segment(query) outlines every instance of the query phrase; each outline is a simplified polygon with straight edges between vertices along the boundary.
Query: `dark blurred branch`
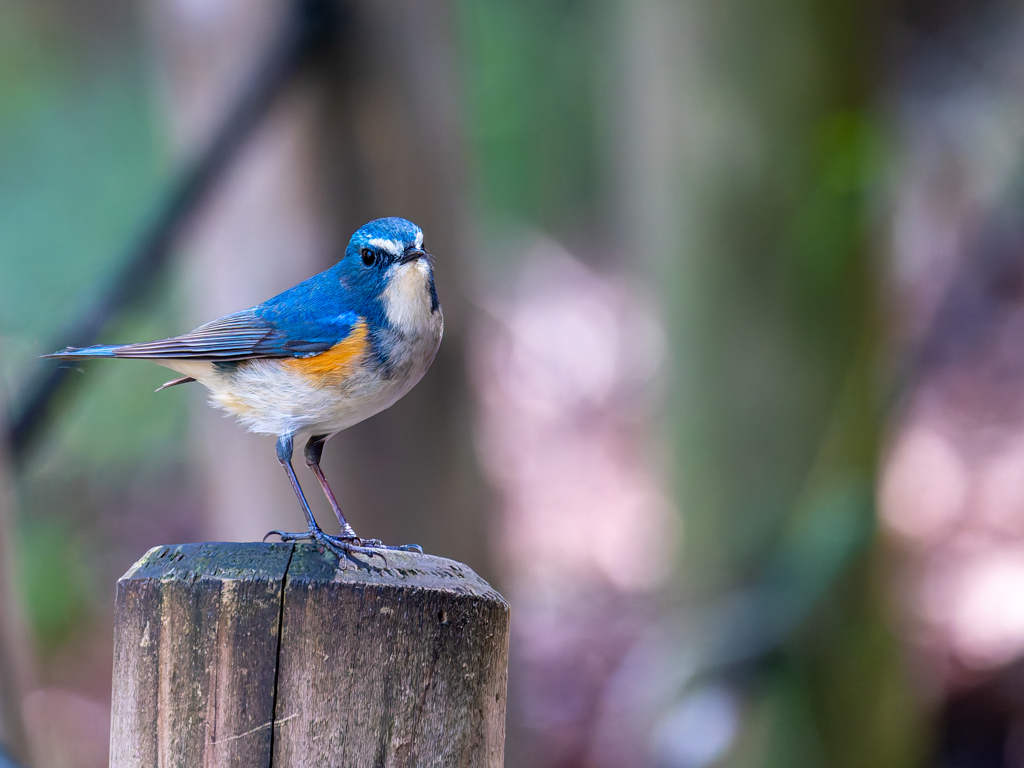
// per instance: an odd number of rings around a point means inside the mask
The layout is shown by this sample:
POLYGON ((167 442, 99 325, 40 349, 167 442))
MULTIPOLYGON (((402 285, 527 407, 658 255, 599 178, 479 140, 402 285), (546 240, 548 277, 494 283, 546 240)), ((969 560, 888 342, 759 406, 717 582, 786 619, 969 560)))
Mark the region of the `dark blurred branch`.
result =
POLYGON ((14 498, 8 473, 6 453, 0 445, 0 743, 0 768, 16 768, 17 764, 28 762, 29 748, 22 707, 23 698, 35 681, 34 659, 30 649, 24 609, 15 587, 14 498))
MULTIPOLYGON (((183 171, 156 206, 129 249, 119 272, 91 306, 70 324, 46 352, 65 346, 83 347, 96 343, 101 333, 113 319, 148 296, 169 261, 173 246, 192 216, 199 208, 279 94, 311 54, 324 43, 335 30, 336 5, 331 0, 296 0, 289 18, 285 19, 279 37, 272 43, 249 83, 210 140, 208 145, 183 171)), ((17 466, 23 464, 29 452, 45 431, 54 401, 61 391, 70 389, 69 367, 46 361, 18 397, 6 423, 5 435, 12 462, 17 466)))

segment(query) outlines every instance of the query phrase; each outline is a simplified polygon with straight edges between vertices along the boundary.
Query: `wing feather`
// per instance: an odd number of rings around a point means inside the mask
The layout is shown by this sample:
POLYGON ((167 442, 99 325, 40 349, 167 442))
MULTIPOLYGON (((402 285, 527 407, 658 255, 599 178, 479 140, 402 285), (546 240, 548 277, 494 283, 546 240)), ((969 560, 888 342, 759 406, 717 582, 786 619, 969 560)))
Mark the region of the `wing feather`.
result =
POLYGON ((269 353, 275 338, 279 336, 267 323, 256 316, 251 309, 215 320, 180 336, 153 341, 118 346, 113 349, 113 356, 124 358, 154 358, 226 361, 266 356, 279 356, 281 353, 261 354, 259 350, 264 346, 269 353))
POLYGON ((147 342, 116 346, 99 346, 83 348, 69 348, 45 357, 69 359, 96 357, 110 357, 136 359, 184 359, 226 362, 257 358, 273 358, 314 355, 330 348, 334 342, 330 339, 316 340, 291 340, 250 309, 212 321, 180 336, 147 342))

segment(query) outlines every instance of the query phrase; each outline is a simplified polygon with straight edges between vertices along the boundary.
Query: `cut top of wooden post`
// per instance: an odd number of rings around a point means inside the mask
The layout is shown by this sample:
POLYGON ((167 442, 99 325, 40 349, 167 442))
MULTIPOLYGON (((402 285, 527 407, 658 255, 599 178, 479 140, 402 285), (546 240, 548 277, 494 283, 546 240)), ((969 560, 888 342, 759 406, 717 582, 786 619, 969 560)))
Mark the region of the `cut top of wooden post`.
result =
POLYGON ((117 582, 111 766, 424 766, 443 765, 498 766, 502 765, 509 611, 506 601, 467 566, 442 558, 393 550, 360 566, 325 554, 309 545, 208 543, 157 547, 150 551, 117 582))

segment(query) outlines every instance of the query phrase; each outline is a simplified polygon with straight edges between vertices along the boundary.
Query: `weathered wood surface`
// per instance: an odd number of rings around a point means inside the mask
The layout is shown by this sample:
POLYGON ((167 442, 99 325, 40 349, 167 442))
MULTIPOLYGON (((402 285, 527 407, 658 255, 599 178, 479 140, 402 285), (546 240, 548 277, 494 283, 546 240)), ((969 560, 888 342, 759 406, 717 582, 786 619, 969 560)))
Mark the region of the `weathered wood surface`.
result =
POLYGON ((361 568, 303 544, 195 544, 153 548, 117 583, 111 767, 149 766, 334 766, 352 768, 387 766, 502 766, 509 611, 507 603, 469 568, 453 561, 416 553, 388 552, 386 566, 378 557, 361 568))

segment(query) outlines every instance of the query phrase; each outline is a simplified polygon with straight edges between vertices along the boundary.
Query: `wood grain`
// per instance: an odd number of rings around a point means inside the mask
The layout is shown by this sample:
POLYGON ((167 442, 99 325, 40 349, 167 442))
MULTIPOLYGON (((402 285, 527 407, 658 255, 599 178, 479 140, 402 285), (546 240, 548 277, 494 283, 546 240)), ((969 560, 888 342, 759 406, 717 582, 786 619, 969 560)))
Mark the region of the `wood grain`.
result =
POLYGON ((268 766, 273 728, 274 692, 282 587, 293 546, 281 544, 196 544, 153 548, 118 583, 116 600, 113 696, 110 766, 118 766, 268 766))
POLYGON ((442 558, 399 552, 387 552, 388 567, 338 569, 317 552, 304 548, 294 555, 286 580, 277 705, 278 723, 273 766, 502 766, 509 612, 508 604, 468 567, 442 558))
POLYGON ((361 565, 342 562, 307 545, 263 544, 196 544, 154 548, 117 583, 111 767, 148 766, 487 766, 502 766, 509 615, 507 602, 466 566, 443 558, 396 551, 361 565))

